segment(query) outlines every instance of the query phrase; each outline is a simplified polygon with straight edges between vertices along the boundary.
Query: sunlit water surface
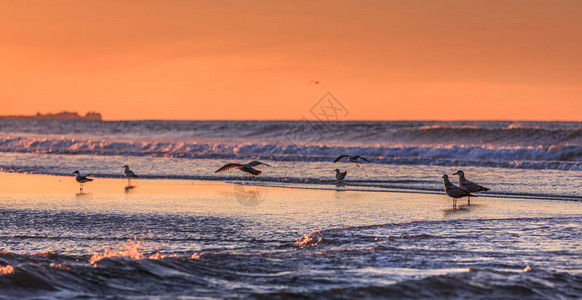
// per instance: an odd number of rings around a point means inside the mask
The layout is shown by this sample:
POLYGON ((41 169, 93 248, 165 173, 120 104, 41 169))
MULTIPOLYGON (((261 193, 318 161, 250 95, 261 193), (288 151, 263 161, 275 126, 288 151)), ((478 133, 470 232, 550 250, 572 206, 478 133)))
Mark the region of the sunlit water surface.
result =
POLYGON ((78 193, 78 185, 69 177, 5 174, 0 177, 0 267, 0 298, 37 297, 63 298, 116 296, 123 297, 156 295, 169 298, 178 296, 267 298, 296 296, 326 298, 378 297, 391 298, 577 298, 582 292, 582 203, 575 201, 523 199, 487 197, 474 199, 469 207, 464 203, 455 211, 446 195, 431 194, 298 189, 193 181, 150 180, 134 181, 134 187, 128 187, 125 180, 100 178, 86 186, 84 193, 78 193))

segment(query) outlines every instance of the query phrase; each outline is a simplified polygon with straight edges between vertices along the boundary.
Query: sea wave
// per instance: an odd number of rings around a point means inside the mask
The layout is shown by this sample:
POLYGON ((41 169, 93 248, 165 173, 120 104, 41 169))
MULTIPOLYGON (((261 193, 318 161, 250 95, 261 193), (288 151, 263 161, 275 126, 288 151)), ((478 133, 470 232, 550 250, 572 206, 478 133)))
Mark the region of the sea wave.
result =
MULTIPOLYGON (((7 271, 0 273, 0 299, 29 298, 57 298, 147 297, 176 298, 182 296, 217 298, 333 298, 376 297, 400 299, 451 298, 490 298, 521 299, 525 296, 535 299, 558 298, 577 299, 581 289, 580 261, 576 259, 581 246, 571 241, 580 239, 580 217, 542 218, 525 218, 431 220, 323 228, 298 237, 294 245, 291 238, 275 239, 269 234, 246 238, 249 244, 235 247, 209 247, 205 250, 192 252, 177 249, 152 250, 156 243, 145 247, 140 239, 131 239, 114 246, 77 254, 67 254, 51 251, 28 253, 0 251, 0 268, 7 271)), ((192 227, 202 231, 222 225, 218 224, 192 227)), ((162 216, 150 216, 162 224, 168 220, 162 216)))
POLYGON ((258 294, 251 295, 250 299, 278 299, 301 298, 328 299, 372 299, 377 298, 388 299, 489 299, 493 298, 502 299, 548 299, 555 298, 557 293, 564 299, 578 299, 578 286, 582 276, 567 274, 557 274, 550 272, 540 272, 539 276, 545 282, 553 284, 545 286, 541 284, 539 278, 532 278, 513 273, 490 270, 481 270, 477 272, 461 272, 407 280, 393 285, 385 285, 358 287, 346 287, 304 292, 280 292, 265 294, 258 294), (510 277, 522 278, 522 281, 502 282, 497 278, 512 278, 510 277))
POLYGON ((125 139, 136 140, 149 139, 161 141, 210 141, 227 143, 231 142, 240 143, 246 141, 257 143, 262 142, 274 144, 297 143, 312 139, 330 145, 368 145, 393 146, 397 145, 414 146, 428 145, 433 146, 444 145, 510 147, 514 146, 529 147, 560 145, 569 146, 582 146, 582 122, 522 122, 500 121, 348 121, 326 123, 305 120, 297 121, 130 121, 90 122, 47 120, 0 120, 0 135, 9 136, 64 137, 70 138, 81 137, 96 139, 125 139), (303 133, 308 136, 296 136, 299 129, 306 129, 303 133))
POLYGON ((234 159, 259 158, 286 161, 331 161, 339 154, 358 154, 369 158, 374 163, 404 165, 480 166, 532 169, 582 170, 582 146, 563 146, 559 145, 530 147, 499 147, 446 145, 438 146, 353 146, 306 145, 262 143, 242 143, 238 144, 220 143, 144 141, 97 139, 21 137, 0 137, 0 152, 11 153, 63 154, 74 155, 82 154, 89 155, 104 155, 164 157, 197 159, 202 158, 215 158, 234 159))

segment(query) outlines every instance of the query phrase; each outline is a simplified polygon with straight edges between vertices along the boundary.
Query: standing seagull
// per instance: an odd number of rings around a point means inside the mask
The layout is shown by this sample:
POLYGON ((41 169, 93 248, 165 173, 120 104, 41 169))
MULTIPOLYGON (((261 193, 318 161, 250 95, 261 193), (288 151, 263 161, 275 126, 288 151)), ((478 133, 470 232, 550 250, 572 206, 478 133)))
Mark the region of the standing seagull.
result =
POLYGON ((342 174, 339 169, 335 169, 336 174, 335 176, 338 182, 337 183, 338 185, 342 183, 345 178, 347 174, 347 171, 344 171, 342 174))
POLYGON ((270 165, 259 161, 252 161, 246 164, 230 163, 229 163, 218 169, 215 173, 223 172, 228 171, 232 169, 237 168, 242 171, 248 173, 248 175, 249 179, 253 179, 254 177, 259 175, 262 173, 260 170, 256 170, 254 167, 261 165, 269 166, 270 168, 270 165))
POLYGON ((133 178, 137 178, 138 176, 131 170, 130 170, 128 165, 125 165, 123 166, 124 170, 124 174, 128 179, 128 185, 131 185, 131 179, 133 178))
POLYGON ((80 190, 82 193, 83 189, 83 185, 85 182, 89 182, 94 180, 86 177, 92 175, 91 173, 84 176, 81 175, 78 170, 75 170, 75 171, 71 173, 76 174, 76 181, 80 183, 80 190))
MULTIPOLYGON (((482 186, 474 182, 470 181, 466 179, 463 171, 461 170, 456 171, 458 172, 453 173, 453 175, 459 175, 459 185, 462 189, 463 188, 472 193, 477 192, 490 190, 491 189, 482 186)), ((470 205, 470 197, 468 197, 468 205, 470 205)))
POLYGON ((356 164, 357 167, 360 167, 360 159, 367 162, 371 162, 369 160, 361 156, 357 155, 352 156, 346 155, 340 155, 334 160, 334 164, 343 158, 347 158, 348 161, 356 164))
POLYGON ((445 188, 445 191, 448 196, 453 198, 453 208, 456 208, 456 203, 458 198, 474 196, 469 192, 466 189, 456 186, 450 182, 447 174, 445 174, 442 176, 445 188))

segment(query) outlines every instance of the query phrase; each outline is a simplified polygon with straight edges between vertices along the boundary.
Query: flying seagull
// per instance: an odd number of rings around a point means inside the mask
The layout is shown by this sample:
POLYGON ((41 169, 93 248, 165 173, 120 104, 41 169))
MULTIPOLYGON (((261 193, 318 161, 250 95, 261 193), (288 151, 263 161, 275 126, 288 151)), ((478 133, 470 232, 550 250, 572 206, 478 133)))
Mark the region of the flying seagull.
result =
POLYGON ((83 175, 80 174, 78 170, 75 170, 75 171, 71 173, 76 174, 76 181, 80 183, 80 191, 83 191, 83 185, 85 182, 89 182, 94 180, 86 177, 92 175, 91 173, 83 176, 83 175))
POLYGON ((339 169, 335 169, 336 174, 335 176, 338 182, 338 184, 343 183, 343 181, 345 178, 347 174, 347 171, 344 171, 342 174, 339 169))
POLYGON ((447 174, 442 175, 443 180, 446 194, 450 197, 453 198, 453 208, 456 208, 456 203, 458 198, 475 196, 470 193, 470 192, 463 188, 456 186, 450 182, 447 174))
POLYGON ((369 160, 361 156, 357 155, 352 156, 348 155, 339 155, 334 161, 335 164, 337 162, 344 158, 347 158, 348 161, 356 164, 357 167, 359 167, 361 162, 360 160, 367 161, 365 162, 370 162, 369 160))
MULTIPOLYGON (((483 191, 487 191, 491 189, 482 186, 474 182, 470 181, 466 179, 463 171, 461 170, 456 171, 458 172, 453 173, 453 175, 459 175, 459 185, 460 187, 465 189, 471 193, 472 193, 483 191)), ((468 197, 468 205, 470 205, 470 197, 468 197)))
POLYGON ((133 178, 137 178, 138 176, 131 170, 130 170, 128 165, 125 165, 123 166, 124 170, 124 174, 128 179, 128 185, 132 184, 131 183, 131 179, 133 178))
POLYGON ((217 173, 228 171, 236 168, 244 172, 247 172, 248 174, 249 179, 253 179, 255 176, 259 176, 262 172, 261 171, 254 168, 255 167, 261 165, 269 166, 270 168, 270 165, 259 161, 252 161, 246 164, 230 163, 229 163, 218 169, 218 170, 214 172, 217 173))

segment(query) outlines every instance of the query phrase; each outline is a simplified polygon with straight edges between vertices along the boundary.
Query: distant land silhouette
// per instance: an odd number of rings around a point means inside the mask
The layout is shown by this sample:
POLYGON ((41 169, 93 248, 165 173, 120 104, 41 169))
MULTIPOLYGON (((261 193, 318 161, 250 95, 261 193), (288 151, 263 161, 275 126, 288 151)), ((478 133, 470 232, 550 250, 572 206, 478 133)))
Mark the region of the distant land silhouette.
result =
POLYGON ((79 115, 77 112, 72 112, 64 111, 54 114, 50 113, 46 114, 37 113, 36 115, 29 115, 31 116, 23 115, 16 115, 0 116, 0 119, 15 119, 36 120, 77 120, 98 121, 102 121, 102 115, 97 112, 89 112, 84 116, 79 115))

